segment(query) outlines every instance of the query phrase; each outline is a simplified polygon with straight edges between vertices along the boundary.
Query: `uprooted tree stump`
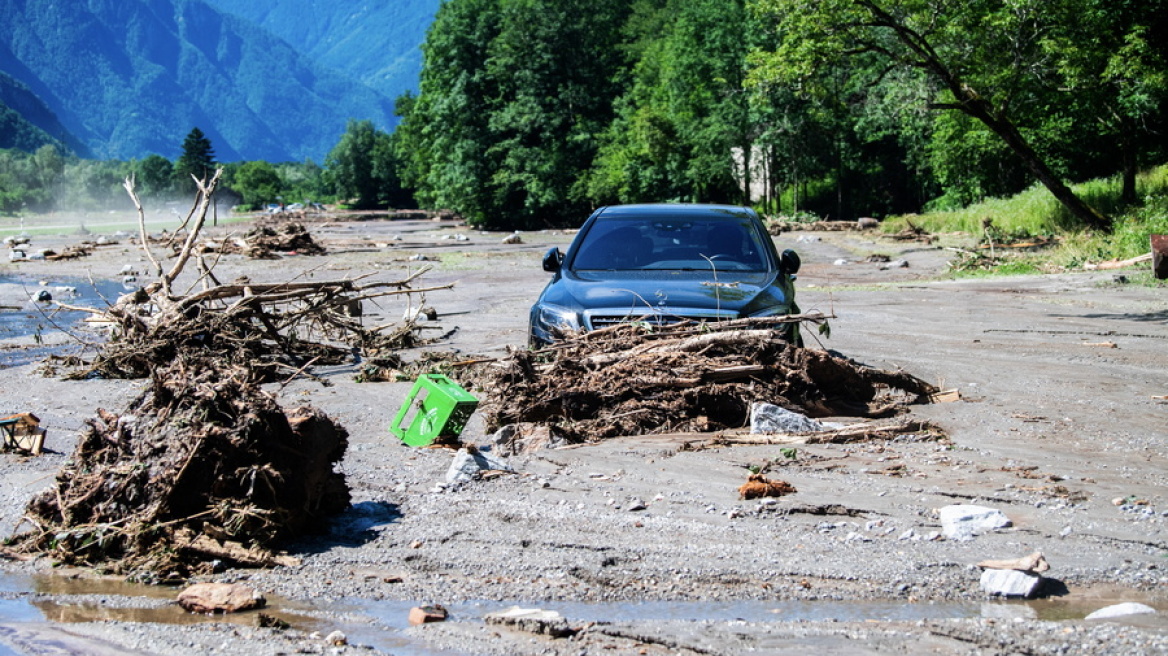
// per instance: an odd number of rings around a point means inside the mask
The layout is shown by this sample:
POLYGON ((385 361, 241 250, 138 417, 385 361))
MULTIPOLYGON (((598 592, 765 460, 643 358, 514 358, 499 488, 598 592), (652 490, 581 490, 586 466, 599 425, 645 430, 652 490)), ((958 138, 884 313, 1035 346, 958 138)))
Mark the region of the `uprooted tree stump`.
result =
POLYGON ((937 389, 912 375, 865 367, 823 351, 795 347, 785 342, 773 324, 765 318, 652 331, 633 325, 570 336, 546 350, 518 352, 473 377, 487 397, 479 405, 489 430, 516 423, 548 424, 571 441, 582 442, 618 436, 675 432, 705 432, 740 427, 746 423, 752 401, 766 401, 812 417, 844 416, 879 417, 892 415, 906 404, 925 402, 937 389))
POLYGON ((224 371, 213 359, 182 357, 155 374, 149 387, 120 414, 101 411, 88 421, 72 459, 58 475, 55 484, 28 503, 25 519, 34 529, 15 537, 16 550, 45 554, 67 564, 102 565, 118 573, 150 572, 165 578, 209 571, 216 560, 251 567, 289 562, 272 552, 281 541, 321 526, 326 518, 348 508, 349 494, 343 475, 332 470, 347 448, 347 432, 321 412, 306 406, 285 412, 243 366, 224 371))

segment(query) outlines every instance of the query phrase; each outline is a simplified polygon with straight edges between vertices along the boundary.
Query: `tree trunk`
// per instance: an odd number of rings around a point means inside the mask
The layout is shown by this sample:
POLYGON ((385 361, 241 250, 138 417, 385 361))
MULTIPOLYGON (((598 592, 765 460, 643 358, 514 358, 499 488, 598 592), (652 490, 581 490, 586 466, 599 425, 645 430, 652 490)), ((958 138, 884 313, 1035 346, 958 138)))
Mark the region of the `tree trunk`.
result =
POLYGON ((1014 153, 1020 157, 1034 175, 1070 213, 1091 228, 1105 232, 1111 232, 1113 226, 1110 220, 1082 200, 1048 167, 1043 159, 1036 153, 1010 120, 993 112, 988 102, 979 97, 966 95, 959 108, 982 122, 1006 142, 1014 153))
POLYGON ((1122 120, 1121 125, 1120 144, 1121 148, 1123 169, 1122 174, 1122 181, 1121 202, 1126 205, 1135 205, 1138 201, 1136 189, 1136 178, 1138 170, 1138 159, 1135 141, 1133 134, 1133 127, 1128 120, 1122 120))

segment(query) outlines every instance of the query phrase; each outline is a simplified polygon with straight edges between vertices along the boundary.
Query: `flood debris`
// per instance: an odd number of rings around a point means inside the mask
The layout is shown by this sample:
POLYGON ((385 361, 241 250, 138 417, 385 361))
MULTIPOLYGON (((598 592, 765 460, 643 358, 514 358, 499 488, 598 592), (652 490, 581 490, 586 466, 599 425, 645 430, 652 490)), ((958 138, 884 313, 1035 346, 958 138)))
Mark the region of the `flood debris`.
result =
POLYGON ((458 450, 445 476, 446 483, 460 483, 478 479, 490 472, 514 472, 513 468, 506 462, 490 453, 481 451, 471 444, 458 450))
POLYGON ((266 598, 253 588, 237 583, 202 582, 194 584, 186 588, 177 595, 177 604, 189 612, 203 614, 230 613, 266 607, 266 598))
POLYGON ((281 254, 314 255, 323 255, 327 250, 315 241, 303 224, 295 222, 265 221, 259 223, 242 237, 228 240, 218 244, 211 242, 204 243, 201 248, 206 252, 239 253, 253 259, 278 259, 281 254))
POLYGON ((510 424, 547 424, 569 442, 579 443, 626 435, 719 431, 746 426, 752 402, 761 400, 810 417, 887 417, 902 411, 907 404, 926 403, 937 388, 907 373, 869 368, 823 351, 794 347, 782 339, 780 330, 787 317, 662 328, 626 325, 571 336, 540 351, 520 351, 464 377, 484 390, 480 406, 489 432, 510 424))
POLYGON ((1013 570, 1034 573, 1041 573, 1049 570, 1050 566, 1043 554, 1039 551, 1035 551, 1028 555, 1014 559, 996 560, 983 560, 976 565, 984 569, 1007 570, 1013 570))
POLYGON ((218 181, 218 173, 208 181, 200 181, 199 199, 180 232, 162 245, 164 250, 178 248, 173 263, 166 269, 154 251, 159 241, 146 237, 142 208, 129 179, 125 185, 139 211, 142 249, 157 280, 120 298, 107 308, 62 307, 94 314, 113 327, 112 337, 92 360, 82 362, 68 377, 143 378, 184 351, 194 350, 220 360, 224 366, 243 365, 262 373, 262 379, 269 382, 303 374, 309 366, 348 362, 358 351, 374 357, 387 357, 385 353, 423 343, 418 325, 412 322, 370 327, 362 325, 360 308, 364 302, 391 296, 422 294, 451 285, 420 289, 412 286, 427 270, 423 269, 394 282, 361 279, 321 281, 292 280, 276 283, 257 283, 244 279, 224 284, 215 277, 213 266, 196 246, 206 219, 208 200, 218 181), (189 265, 197 269, 197 280, 186 292, 179 290, 179 279, 189 265))
POLYGON ((347 449, 348 432, 317 409, 305 406, 285 411, 259 385, 252 372, 241 366, 223 369, 217 361, 187 354, 153 375, 149 386, 119 414, 102 410, 86 422, 74 454, 58 474, 54 485, 29 501, 23 521, 33 528, 14 537, 14 550, 42 554, 66 564, 97 565, 116 573, 139 573, 163 579, 213 572, 223 562, 247 566, 271 566, 296 562, 276 551, 283 540, 324 527, 327 518, 348 508, 350 499, 344 475, 333 470, 347 449))
POLYGON ((794 486, 784 481, 767 479, 760 473, 752 473, 745 484, 739 487, 739 499, 746 500, 767 497, 779 497, 798 492, 794 486))
POLYGON ((13 450, 27 455, 36 456, 41 455, 47 431, 40 426, 40 419, 29 411, 0 418, 0 434, 3 438, 2 449, 6 451, 13 450))

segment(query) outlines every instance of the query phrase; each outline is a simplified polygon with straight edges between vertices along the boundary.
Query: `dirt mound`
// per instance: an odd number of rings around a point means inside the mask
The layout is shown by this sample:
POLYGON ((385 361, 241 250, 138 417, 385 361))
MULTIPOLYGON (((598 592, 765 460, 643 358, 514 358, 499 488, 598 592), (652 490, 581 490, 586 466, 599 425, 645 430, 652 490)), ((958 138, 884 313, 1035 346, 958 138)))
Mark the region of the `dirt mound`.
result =
POLYGON ((762 400, 813 417, 843 416, 878 417, 894 414, 906 404, 925 402, 937 389, 910 374, 872 369, 822 351, 793 347, 764 322, 733 322, 734 330, 709 325, 653 332, 632 325, 574 336, 540 352, 518 351, 474 380, 487 394, 480 406, 490 431, 514 423, 550 424, 572 441, 589 441, 616 436, 688 431, 712 431, 745 426, 751 403, 762 400))
POLYGON ((286 412, 259 387, 247 367, 223 367, 218 361, 180 355, 174 363, 152 375, 152 385, 119 415, 101 410, 89 420, 70 463, 58 474, 56 485, 30 501, 25 518, 35 529, 16 537, 16 549, 31 553, 43 553, 68 564, 104 565, 117 572, 148 572, 163 577, 183 577, 212 570, 215 560, 245 565, 270 565, 289 561, 271 552, 280 541, 316 528, 325 518, 347 508, 350 496, 343 476, 332 469, 344 456, 348 439, 346 430, 315 409, 303 407, 286 412))

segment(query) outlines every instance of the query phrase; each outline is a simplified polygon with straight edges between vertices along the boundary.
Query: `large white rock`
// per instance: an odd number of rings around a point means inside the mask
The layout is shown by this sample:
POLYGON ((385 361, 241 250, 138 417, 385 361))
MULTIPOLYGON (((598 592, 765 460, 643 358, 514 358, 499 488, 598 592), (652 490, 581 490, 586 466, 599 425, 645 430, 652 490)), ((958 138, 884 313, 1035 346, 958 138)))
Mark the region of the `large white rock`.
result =
POLYGON ((1016 570, 998 570, 986 569, 982 574, 980 583, 982 591, 994 596, 1030 598, 1036 594, 1042 585, 1043 577, 1016 570))
POLYGON ((806 416, 769 403, 757 402, 752 404, 750 413, 751 423, 751 433, 788 433, 817 432, 825 430, 825 426, 821 423, 806 416))
POLYGON ((1087 615, 1085 619, 1091 620, 1098 619, 1106 619, 1138 614, 1153 614, 1158 612, 1153 608, 1143 604, 1131 602, 1124 602, 1099 609, 1087 615))
POLYGON ((944 507, 940 511, 940 517, 942 525, 942 533, 947 539, 960 540, 969 540, 978 534, 1012 526, 1012 522, 1005 514, 998 510, 990 508, 971 505, 953 505, 944 507))

